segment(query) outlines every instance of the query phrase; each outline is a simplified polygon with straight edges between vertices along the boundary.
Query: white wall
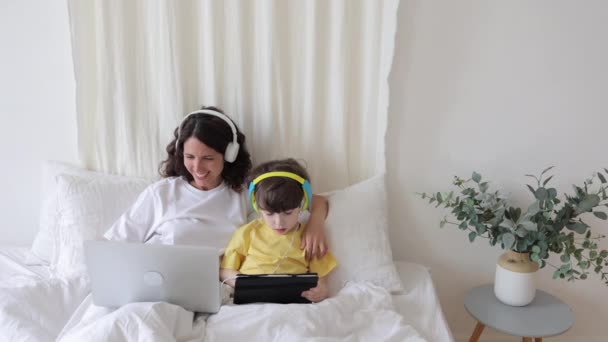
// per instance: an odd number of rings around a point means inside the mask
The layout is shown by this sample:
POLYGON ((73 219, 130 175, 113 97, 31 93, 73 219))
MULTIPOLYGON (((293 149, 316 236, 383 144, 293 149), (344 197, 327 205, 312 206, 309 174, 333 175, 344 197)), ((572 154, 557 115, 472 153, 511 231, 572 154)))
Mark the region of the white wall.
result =
POLYGON ((30 244, 37 230, 40 201, 40 179, 42 162, 47 159, 61 160, 75 163, 77 159, 74 81, 71 53, 67 7, 66 1, 22 0, 20 1, 0 1, 0 154, 2 161, 0 172, 0 211, 3 222, 0 226, 0 244, 8 243, 25 245, 30 244))
MULTIPOLYGON (((579 182, 592 171, 608 165, 604 148, 607 123, 608 48, 606 43, 608 3, 597 0, 580 3, 572 1, 427 1, 401 0, 395 58, 390 80, 391 96, 387 149, 391 231, 395 257, 421 262, 430 267, 453 333, 461 340, 467 339, 475 324, 461 305, 465 292, 475 285, 492 281, 495 261, 501 251, 481 243, 470 244, 462 231, 437 228, 443 213, 413 196, 415 191, 437 191, 447 189, 453 175, 467 176, 475 169, 513 195, 517 205, 527 200, 523 173, 536 173, 548 165, 557 165, 555 184, 563 191, 569 191, 568 184, 579 182)), ((71 61, 67 9, 64 1, 0 1, 0 154, 4 157, 0 177, 0 206, 4 221, 15 225, 0 224, 0 243, 29 243, 35 233, 39 205, 40 169, 43 160, 54 159, 77 162, 73 71, 71 61)), ((608 316, 605 295, 608 289, 595 278, 573 284, 551 280, 549 269, 540 273, 540 288, 561 297, 573 307, 577 322, 567 334, 549 341, 567 341, 590 335, 589 341, 603 341, 608 334, 603 318, 608 316)), ((488 330, 482 340, 519 341, 488 330)), ((603 223, 593 225, 608 234, 608 226, 603 223)))
MULTIPOLYGON (((463 299, 467 290, 479 284, 492 282, 496 260, 501 250, 481 242, 469 243, 466 234, 452 227, 439 228, 439 221, 447 212, 436 209, 415 196, 414 192, 450 190, 452 175, 467 177, 475 170, 513 196, 516 205, 526 205, 531 198, 524 185, 528 180, 523 174, 540 172, 545 166, 556 165, 554 183, 561 192, 570 191, 570 183, 580 183, 593 172, 607 166, 608 92, 608 20, 608 1, 427 1, 403 0, 400 5, 395 57, 390 80, 391 93, 387 152, 391 233, 395 255, 399 258, 413 260, 430 266, 451 328, 459 340, 467 340, 475 325, 463 307, 463 299)), ((585 281, 570 283, 551 280, 551 269, 542 269, 539 275, 539 288, 558 296, 570 304, 576 317, 575 326, 564 335, 548 340, 555 341, 583 340, 580 336, 589 336, 588 341, 605 341, 608 335, 605 320, 608 316, 607 289, 596 275, 585 281)), ((481 340, 519 341, 486 329, 481 340)), ((608 235, 608 224, 594 221, 593 229, 608 235)))

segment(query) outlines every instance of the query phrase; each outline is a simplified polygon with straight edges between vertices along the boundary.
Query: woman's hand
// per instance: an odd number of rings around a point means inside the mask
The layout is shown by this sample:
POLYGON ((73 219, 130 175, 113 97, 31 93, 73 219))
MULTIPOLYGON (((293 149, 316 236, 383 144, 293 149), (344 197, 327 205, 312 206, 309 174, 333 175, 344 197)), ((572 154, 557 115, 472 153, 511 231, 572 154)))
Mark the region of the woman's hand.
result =
POLYGON ((319 302, 329 297, 329 292, 326 279, 324 276, 323 278, 319 278, 317 286, 306 291, 303 291, 301 295, 305 298, 314 303, 319 302))
POLYGON ((328 246, 325 234, 324 224, 328 211, 328 201, 322 196, 313 195, 310 216, 302 235, 302 241, 300 247, 301 249, 305 249, 306 255, 306 259, 309 260, 315 257, 319 258, 324 256, 328 250, 328 246))

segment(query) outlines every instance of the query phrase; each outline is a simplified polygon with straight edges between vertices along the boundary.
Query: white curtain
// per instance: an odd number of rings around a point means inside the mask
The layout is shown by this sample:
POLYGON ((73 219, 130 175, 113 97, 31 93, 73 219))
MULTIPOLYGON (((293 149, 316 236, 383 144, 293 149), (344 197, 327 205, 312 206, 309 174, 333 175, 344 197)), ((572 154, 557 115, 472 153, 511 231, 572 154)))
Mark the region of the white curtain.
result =
POLYGON ((80 158, 86 167, 103 171, 154 178, 173 131, 185 114, 204 105, 217 105, 234 119, 245 134, 254 164, 273 158, 294 157, 305 161, 311 175, 314 191, 324 191, 343 187, 384 171, 384 138, 387 124, 388 86, 387 80, 392 61, 398 0, 321 0, 313 1, 257 0, 253 1, 117 0, 68 0, 70 16, 76 81, 78 138, 80 158))

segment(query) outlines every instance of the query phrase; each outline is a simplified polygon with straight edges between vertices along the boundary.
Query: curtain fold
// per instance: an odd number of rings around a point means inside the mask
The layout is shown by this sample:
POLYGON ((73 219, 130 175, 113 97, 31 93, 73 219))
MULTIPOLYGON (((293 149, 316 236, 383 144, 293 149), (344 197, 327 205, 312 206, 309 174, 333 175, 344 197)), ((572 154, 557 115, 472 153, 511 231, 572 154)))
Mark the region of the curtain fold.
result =
POLYGON ((337 189, 385 171, 384 140, 387 121, 388 95, 388 76, 392 62, 398 0, 347 0, 285 1, 281 0, 227 1, 68 0, 76 81, 78 142, 80 158, 86 167, 102 171, 153 178, 175 128, 187 112, 198 109, 202 105, 215 105, 225 110, 246 134, 248 146, 255 164, 269 159, 291 157, 302 159, 310 170, 314 191, 337 189))

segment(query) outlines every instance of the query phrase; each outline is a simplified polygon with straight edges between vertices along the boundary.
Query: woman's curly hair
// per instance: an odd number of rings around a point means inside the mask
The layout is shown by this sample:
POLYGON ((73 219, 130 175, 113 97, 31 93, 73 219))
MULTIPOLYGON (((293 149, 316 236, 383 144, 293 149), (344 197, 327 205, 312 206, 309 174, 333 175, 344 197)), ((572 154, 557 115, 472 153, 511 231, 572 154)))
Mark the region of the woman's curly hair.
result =
MULTIPOLYGON (((218 117, 212 115, 200 113, 191 115, 174 130, 174 137, 170 143, 166 146, 167 158, 159 164, 159 172, 162 178, 180 176, 191 182, 193 178, 184 165, 183 146, 185 141, 191 137, 195 137, 209 147, 224 155, 227 145, 233 141, 233 134, 231 128, 225 121, 218 117)), ((225 161, 221 175, 223 179, 233 190, 238 192, 242 191, 245 180, 252 166, 251 158, 245 144, 245 137, 236 125, 237 133, 237 141, 240 145, 236 160, 231 163, 225 161)), ((203 107, 200 109, 206 109, 223 113, 223 111, 215 107, 203 107)))

